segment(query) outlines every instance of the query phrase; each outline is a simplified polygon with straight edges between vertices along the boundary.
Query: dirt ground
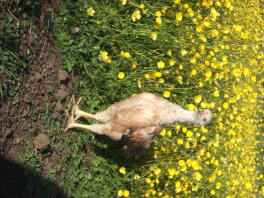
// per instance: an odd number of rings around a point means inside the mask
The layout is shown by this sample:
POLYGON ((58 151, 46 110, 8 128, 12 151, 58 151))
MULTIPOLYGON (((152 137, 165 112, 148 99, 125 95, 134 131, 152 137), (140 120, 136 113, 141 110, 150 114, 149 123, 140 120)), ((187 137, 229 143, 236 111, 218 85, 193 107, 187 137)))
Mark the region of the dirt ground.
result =
MULTIPOLYGON (((31 60, 19 75, 20 84, 19 95, 19 101, 14 103, 14 98, 10 97, 7 90, 0 102, 0 124, 1 128, 0 139, 0 155, 1 157, 12 161, 19 162, 23 151, 23 140, 27 137, 34 137, 43 131, 45 124, 41 118, 45 110, 45 106, 47 105, 52 108, 53 113, 52 116, 55 120, 62 121, 62 114, 64 110, 62 103, 68 94, 69 80, 69 74, 65 71, 61 70, 60 67, 57 55, 57 51, 54 46, 54 41, 52 37, 48 37, 49 25, 51 24, 50 19, 50 11, 58 8, 59 4, 59 0, 46 1, 42 0, 41 3, 40 12, 37 17, 36 24, 37 28, 36 33, 39 37, 33 38, 31 29, 26 30, 21 30, 20 36, 21 40, 19 48, 21 53, 30 53, 33 45, 35 49, 34 59, 31 60)), ((56 156, 52 155, 55 161, 56 156)), ((51 158, 49 161, 53 161, 51 158)))

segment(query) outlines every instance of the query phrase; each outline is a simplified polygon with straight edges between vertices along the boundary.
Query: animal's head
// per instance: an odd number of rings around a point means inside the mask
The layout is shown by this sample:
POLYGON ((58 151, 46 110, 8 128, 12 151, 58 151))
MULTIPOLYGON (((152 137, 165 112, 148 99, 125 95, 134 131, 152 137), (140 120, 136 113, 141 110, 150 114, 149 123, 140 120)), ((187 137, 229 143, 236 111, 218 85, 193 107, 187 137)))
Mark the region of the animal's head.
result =
POLYGON ((201 125, 205 125, 209 123, 211 120, 211 111, 208 109, 199 109, 197 113, 197 123, 201 125))

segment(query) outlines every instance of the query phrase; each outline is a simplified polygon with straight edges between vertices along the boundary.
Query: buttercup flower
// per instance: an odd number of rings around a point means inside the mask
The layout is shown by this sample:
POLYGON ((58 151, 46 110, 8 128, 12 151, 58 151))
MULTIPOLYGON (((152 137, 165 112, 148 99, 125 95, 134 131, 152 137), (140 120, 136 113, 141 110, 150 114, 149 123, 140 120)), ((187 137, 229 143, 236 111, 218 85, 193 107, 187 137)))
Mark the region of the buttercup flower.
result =
POLYGON ((90 9, 89 7, 86 11, 89 17, 90 16, 94 16, 95 12, 95 10, 94 9, 90 7, 90 9))
POLYGON ((135 21, 140 19, 141 18, 141 14, 140 10, 135 10, 132 14, 132 16, 131 17, 133 22, 135 22, 135 21))

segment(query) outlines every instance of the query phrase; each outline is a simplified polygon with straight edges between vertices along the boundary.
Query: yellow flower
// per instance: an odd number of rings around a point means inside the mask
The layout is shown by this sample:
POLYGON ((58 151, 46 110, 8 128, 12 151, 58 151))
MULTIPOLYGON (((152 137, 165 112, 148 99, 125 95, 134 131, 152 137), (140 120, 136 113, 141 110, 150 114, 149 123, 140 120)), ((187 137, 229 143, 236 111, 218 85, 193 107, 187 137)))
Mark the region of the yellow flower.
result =
MULTIPOLYGON (((181 182, 180 181, 176 181, 175 184, 175 189, 176 193, 178 193, 182 191, 181 182)), ((169 196, 168 195, 168 197, 169 197, 169 196)))
POLYGON ((172 50, 169 50, 165 53, 169 56, 172 56, 172 50))
POLYGON ((152 182, 150 178, 146 178, 145 181, 148 185, 149 184, 152 182))
POLYGON ((153 32, 150 34, 150 38, 155 41, 157 38, 157 33, 155 32, 153 32))
POLYGON ((189 110, 195 110, 196 108, 194 104, 189 104, 188 107, 189 110))
POLYGON ((123 72, 119 72, 118 75, 119 80, 120 79, 124 79, 125 77, 125 73, 123 72))
POLYGON ((145 5, 144 4, 140 4, 139 7, 139 8, 144 9, 145 7, 145 5))
POLYGON ((216 189, 220 189, 222 185, 220 182, 217 182, 215 186, 216 189))
POLYGON ((132 57, 129 52, 125 52, 124 57, 128 59, 130 59, 132 57))
POLYGON ((223 105, 224 109, 228 109, 229 105, 226 101, 224 104, 223 102, 223 105))
POLYGON ((187 128, 183 127, 182 130, 183 133, 186 133, 187 132, 187 128))
POLYGON ((128 190, 124 190, 123 193, 124 198, 125 197, 129 197, 129 191, 128 190))
POLYGON ((126 174, 126 168, 125 167, 121 167, 120 169, 119 167, 119 172, 122 174, 126 174))
POLYGON ((186 134, 187 137, 192 137, 193 136, 193 132, 189 130, 188 130, 186 134))
POLYGON ((181 76, 177 76, 177 81, 179 84, 183 84, 183 77, 181 76))
POLYGON ((195 62, 196 64, 196 57, 194 56, 190 58, 190 62, 194 64, 195 62))
POLYGON ((210 192, 211 195, 215 195, 216 193, 214 189, 213 188, 210 192))
POLYGON ((230 0, 225 0, 225 3, 224 4, 226 8, 231 9, 232 7, 231 2, 230 4, 230 0))
POLYGON ((199 37, 203 42, 206 42, 207 40, 204 34, 200 34, 199 37))
POLYGON ((184 56, 188 53, 185 49, 182 49, 181 51, 181 55, 184 56))
POLYGON ((177 171, 173 168, 169 168, 168 171, 168 172, 170 176, 174 176, 176 172, 177 171))
POLYGON ((204 83, 203 85, 203 82, 199 82, 198 85, 199 87, 203 87, 204 83))
POLYGON ((139 79, 137 83, 137 87, 140 88, 142 87, 142 83, 140 79, 139 79))
MULTIPOLYGON (((215 54, 213 50, 210 50, 209 54, 210 56, 214 56, 215 54)), ((213 64, 214 63, 211 63, 211 67, 213 64)))
POLYGON ((197 74, 197 70, 196 69, 192 69, 190 75, 191 76, 195 76, 197 74))
POLYGON ((106 59, 110 58, 108 56, 108 52, 104 51, 102 51, 101 53, 100 51, 101 58, 106 60, 106 59))
POLYGON ((127 0, 119 0, 121 4, 121 5, 125 5, 127 2, 127 0))
POLYGON ((140 178, 141 177, 137 174, 135 174, 133 178, 134 179, 136 180, 140 178))
POLYGON ((157 168, 154 173, 157 175, 159 175, 161 173, 161 169, 159 168, 157 168))
POLYGON ((191 165, 194 170, 198 170, 201 169, 201 166, 200 166, 198 161, 196 160, 192 160, 191 163, 191 165))
POLYGON ((161 136, 165 136, 166 134, 166 129, 163 129, 160 133, 161 136))
POLYGON ((184 165, 185 167, 185 161, 183 160, 179 160, 178 162, 179 166, 183 167, 184 165))
POLYGON ((162 24, 162 19, 159 17, 157 17, 156 20, 155 20, 158 25, 162 24))
POLYGON ((118 196, 121 197, 123 196, 123 190, 119 190, 118 192, 118 196))
POLYGON ((135 10, 132 14, 131 19, 132 17, 133 22, 135 22, 135 21, 140 19, 141 18, 141 14, 140 10, 135 10))
POLYGON ((241 31, 243 27, 244 26, 238 25, 233 25, 233 27, 237 32, 241 32, 241 31))
POLYGON ((199 26, 196 26, 196 31, 198 32, 202 32, 203 31, 203 27, 201 25, 197 25, 199 26))
POLYGON ((194 100, 196 104, 200 103, 202 100, 202 96, 200 95, 198 95, 194 97, 194 100))
POLYGON ((164 91, 163 94, 164 98, 169 98, 171 94, 170 91, 164 91))
POLYGON ((89 16, 93 16, 95 14, 95 10, 91 7, 86 10, 86 11, 88 15, 89 16))
POLYGON ((206 80, 209 80, 212 75, 212 73, 210 69, 207 69, 205 73, 206 80))
POLYGON ((215 90, 213 93, 214 98, 215 97, 219 97, 219 90, 215 90))
POLYGON ((210 19, 207 17, 206 17, 203 22, 203 25, 206 27, 210 27, 211 23, 210 19))
POLYGON ((146 73, 145 75, 144 73, 144 76, 146 79, 150 79, 151 78, 150 74, 146 73))
POLYGON ((172 66, 174 66, 176 62, 176 60, 172 59, 169 60, 169 65, 172 66))
POLYGON ((132 57, 129 52, 124 52, 123 49, 120 53, 121 56, 125 58, 130 59, 132 57))
POLYGON ((182 19, 183 17, 181 12, 177 12, 176 15, 176 20, 178 21, 182 21, 182 19))
POLYGON ((161 17, 162 15, 163 14, 159 11, 156 11, 155 14, 156 17, 161 17))
POLYGON ((217 29, 216 31, 215 29, 211 31, 211 36, 214 37, 218 37, 219 33, 217 29))
POLYGON ((197 181, 201 181, 202 177, 201 173, 200 172, 197 172, 193 173, 193 178, 197 181))
POLYGON ((110 57, 108 56, 108 52, 104 51, 101 51, 99 54, 98 59, 101 61, 108 63, 112 62, 111 61, 110 57))
POLYGON ((132 69, 136 69, 137 65, 137 62, 134 61, 134 63, 133 61, 131 65, 132 69))
POLYGON ((157 81, 162 84, 163 83, 165 82, 164 78, 161 78, 157 81))
POLYGON ((159 61, 157 64, 157 66, 159 69, 163 69, 165 67, 165 63, 163 61, 159 61))
POLYGON ((184 141, 182 140, 184 139, 178 139, 177 142, 178 145, 182 145, 184 141))
POLYGON ((162 73, 160 72, 155 72, 154 75, 155 77, 160 78, 162 75, 162 73))

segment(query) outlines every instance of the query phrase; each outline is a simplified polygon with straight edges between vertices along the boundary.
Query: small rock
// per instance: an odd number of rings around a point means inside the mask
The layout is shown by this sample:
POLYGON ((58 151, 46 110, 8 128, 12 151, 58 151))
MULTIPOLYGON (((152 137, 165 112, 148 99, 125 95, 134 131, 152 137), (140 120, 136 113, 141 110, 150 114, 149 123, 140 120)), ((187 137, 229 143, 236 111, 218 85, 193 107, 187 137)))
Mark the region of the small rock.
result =
POLYGON ((65 90, 61 89, 60 89, 55 93, 55 97, 57 101, 61 101, 62 100, 67 96, 67 92, 65 90))
POLYGON ((55 106, 55 109, 53 109, 57 112, 62 112, 64 108, 62 104, 59 102, 57 102, 55 106))
POLYGON ((23 96, 23 101, 28 104, 29 103, 31 103, 31 99, 30 95, 26 94, 23 96))
POLYGON ((61 84, 60 87, 60 89, 65 90, 68 88, 63 84, 61 84))
POLYGON ((66 82, 69 78, 69 74, 64 70, 59 70, 58 73, 58 77, 61 82, 66 82))
POLYGON ((70 34, 72 34, 73 35, 78 33, 80 29, 80 28, 75 26, 71 26, 69 29, 70 34))
POLYGON ((55 119, 56 119, 61 115, 56 111, 55 110, 52 114, 52 118, 55 119))
POLYGON ((21 143, 23 139, 22 137, 16 137, 18 138, 14 138, 13 143, 15 145, 17 145, 21 143))
POLYGON ((47 149, 50 145, 50 141, 48 136, 45 134, 42 133, 40 134, 36 137, 34 139, 34 148, 38 150, 43 151, 47 149))

